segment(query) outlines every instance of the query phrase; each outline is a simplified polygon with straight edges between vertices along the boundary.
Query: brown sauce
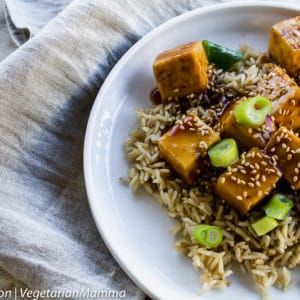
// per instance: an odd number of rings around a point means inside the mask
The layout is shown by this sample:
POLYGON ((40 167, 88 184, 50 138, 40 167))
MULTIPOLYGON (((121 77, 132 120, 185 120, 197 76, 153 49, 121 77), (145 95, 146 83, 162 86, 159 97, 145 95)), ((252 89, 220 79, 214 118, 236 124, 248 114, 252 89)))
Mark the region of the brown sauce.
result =
POLYGON ((151 101, 154 105, 157 105, 162 103, 162 100, 160 92, 159 92, 158 88, 154 88, 150 93, 150 97, 151 101))

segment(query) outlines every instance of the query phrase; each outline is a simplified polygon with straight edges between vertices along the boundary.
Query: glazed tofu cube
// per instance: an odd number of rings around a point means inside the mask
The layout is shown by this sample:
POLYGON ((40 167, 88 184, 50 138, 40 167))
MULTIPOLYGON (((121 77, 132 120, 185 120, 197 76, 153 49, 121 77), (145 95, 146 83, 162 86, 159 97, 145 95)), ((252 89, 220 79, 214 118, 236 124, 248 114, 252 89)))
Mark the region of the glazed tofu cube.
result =
POLYGON ((164 52, 158 55, 153 65, 153 70, 158 86, 161 95, 162 101, 173 100, 171 99, 184 97, 192 93, 197 93, 207 89, 208 81, 207 71, 208 63, 204 49, 201 42, 192 42, 164 52))
POLYGON ((269 54, 283 67, 292 75, 294 75, 300 71, 300 16, 280 22, 274 25, 271 30, 269 42, 269 54))
POLYGON ((203 166, 203 157, 207 155, 207 149, 215 143, 219 141, 219 135, 215 132, 207 125, 199 119, 196 115, 190 114, 183 118, 172 128, 161 137, 158 142, 161 157, 164 158, 183 179, 187 184, 192 184, 203 166))
POLYGON ((274 116, 276 124, 284 126, 291 129, 295 129, 300 127, 300 88, 290 76, 281 68, 273 64, 269 64, 269 72, 265 79, 258 83, 256 91, 257 95, 265 96, 272 101, 272 106, 273 106, 271 114, 274 116))
POLYGON ((258 127, 249 127, 238 123, 234 115, 234 108, 238 105, 239 101, 237 101, 229 106, 225 111, 222 116, 220 120, 220 133, 223 138, 234 138, 238 144, 242 146, 244 149, 248 150, 254 147, 264 148, 270 138, 271 134, 275 131, 276 126, 269 116, 266 118, 266 122, 262 125, 258 127))
POLYGON ((257 148, 253 148, 247 153, 242 155, 240 160, 226 171, 218 178, 216 186, 216 192, 219 197, 224 200, 244 214, 261 201, 265 196, 269 194, 274 187, 281 176, 281 173, 271 161, 269 156, 265 154, 257 148))
POLYGON ((283 173, 284 178, 291 184, 292 188, 296 190, 300 189, 300 138, 291 131, 284 127, 280 127, 273 136, 266 148, 267 153, 274 156, 274 157, 278 162, 278 164, 283 173))

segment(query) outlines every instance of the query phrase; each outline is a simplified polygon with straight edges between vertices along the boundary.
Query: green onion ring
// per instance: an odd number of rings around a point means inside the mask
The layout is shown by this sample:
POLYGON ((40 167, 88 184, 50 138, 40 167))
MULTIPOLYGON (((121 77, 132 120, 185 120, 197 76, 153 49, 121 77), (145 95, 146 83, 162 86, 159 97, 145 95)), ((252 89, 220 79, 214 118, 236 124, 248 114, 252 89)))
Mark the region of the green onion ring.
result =
POLYGON ((236 107, 234 112, 237 122, 243 125, 250 126, 258 126, 262 125, 265 121, 267 115, 271 112, 272 108, 272 104, 270 100, 264 97, 260 96, 256 96, 256 97, 249 98, 240 102, 236 107))
POLYGON ((277 220, 273 218, 268 216, 265 216, 261 218, 252 223, 251 225, 257 235, 257 236, 261 236, 271 231, 278 226, 278 224, 277 220))
POLYGON ((270 201, 268 202, 264 208, 266 215, 274 218, 279 220, 283 220, 287 215, 291 209, 294 205, 292 200, 288 197, 285 195, 277 193, 278 194, 274 194, 270 201))
POLYGON ((192 236, 195 241, 200 244, 209 248, 214 248, 221 244, 223 239, 223 233, 222 231, 219 227, 210 225, 202 224, 194 227, 192 231, 192 236))
POLYGON ((208 151, 208 154, 212 165, 216 167, 227 167, 231 165, 239 159, 239 154, 237 145, 234 139, 224 139, 211 147, 208 151))

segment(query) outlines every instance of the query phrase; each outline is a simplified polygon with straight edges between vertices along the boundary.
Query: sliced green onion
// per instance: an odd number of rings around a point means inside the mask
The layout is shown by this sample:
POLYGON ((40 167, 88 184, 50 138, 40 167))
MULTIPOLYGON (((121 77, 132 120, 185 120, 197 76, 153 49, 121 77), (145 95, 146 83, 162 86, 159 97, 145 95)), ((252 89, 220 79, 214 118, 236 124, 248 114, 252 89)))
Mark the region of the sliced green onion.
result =
POLYGON ((235 113, 235 117, 238 123, 249 126, 258 126, 262 125, 265 121, 267 115, 271 112, 272 106, 272 104, 270 100, 264 97, 260 96, 256 96, 256 97, 249 98, 245 100, 244 100, 237 105, 234 112, 235 113))
POLYGON ((223 234, 221 229, 219 227, 210 225, 201 224, 194 227, 192 231, 192 236, 196 242, 200 244, 209 248, 213 248, 216 247, 221 244, 223 238, 223 234))
POLYGON ((256 96, 252 98, 252 101, 254 101, 254 108, 259 111, 266 116, 270 113, 272 109, 272 105, 271 101, 267 98, 262 96, 256 96))
POLYGON ((279 220, 283 220, 294 205, 292 200, 288 197, 282 194, 279 194, 279 193, 274 195, 264 208, 265 212, 267 216, 272 217, 279 220))
POLYGON ((273 218, 268 216, 265 216, 261 218, 252 223, 251 225, 257 235, 260 236, 265 234, 271 231, 275 228, 276 228, 278 224, 277 220, 273 218))
POLYGON ((228 138, 230 139, 225 139, 219 142, 213 146, 208 150, 208 154, 212 165, 216 167, 228 167, 239 159, 239 154, 237 145, 234 139, 228 138))
POLYGON ((237 50, 233 50, 211 42, 203 39, 202 44, 204 49, 209 63, 213 63, 217 66, 216 67, 221 69, 226 70, 233 66, 236 62, 240 61, 243 57, 243 55, 241 51, 237 50))

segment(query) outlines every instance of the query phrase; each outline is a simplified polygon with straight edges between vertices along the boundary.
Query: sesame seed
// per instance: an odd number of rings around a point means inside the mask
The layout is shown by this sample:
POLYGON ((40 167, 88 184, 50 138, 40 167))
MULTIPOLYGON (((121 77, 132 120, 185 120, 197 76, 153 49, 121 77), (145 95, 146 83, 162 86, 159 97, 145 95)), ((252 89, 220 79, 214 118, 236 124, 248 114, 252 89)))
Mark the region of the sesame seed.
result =
POLYGON ((262 158, 262 155, 258 152, 257 151, 256 155, 258 158, 262 158))
POLYGON ((201 141, 200 143, 199 141, 199 148, 202 148, 207 149, 208 147, 207 143, 205 141, 201 141))

